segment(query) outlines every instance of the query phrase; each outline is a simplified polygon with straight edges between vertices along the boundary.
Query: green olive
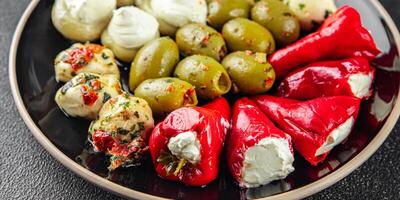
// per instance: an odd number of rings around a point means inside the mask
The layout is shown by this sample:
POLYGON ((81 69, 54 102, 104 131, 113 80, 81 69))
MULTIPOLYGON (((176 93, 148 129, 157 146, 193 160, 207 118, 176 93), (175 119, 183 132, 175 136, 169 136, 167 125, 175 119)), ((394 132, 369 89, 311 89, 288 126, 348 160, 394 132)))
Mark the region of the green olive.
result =
POLYGON ((150 79, 171 76, 174 68, 179 60, 179 51, 177 45, 173 40, 168 37, 164 37, 153 40, 140 49, 131 65, 129 81, 129 86, 131 91, 134 91, 137 86, 146 79, 150 79))
POLYGON ((228 49, 233 52, 236 51, 242 51, 249 50, 255 52, 263 52, 269 54, 273 53, 275 50, 275 42, 273 37, 271 33, 267 29, 255 22, 247 19, 241 18, 238 18, 231 20, 223 26, 222 34, 225 39, 227 43, 228 49))
POLYGON ((222 64, 227 70, 233 82, 233 86, 234 92, 240 92, 246 94, 256 94, 263 93, 269 91, 273 84, 275 80, 275 72, 271 65, 267 61, 267 55, 264 53, 254 53, 250 51, 239 51, 230 54, 224 58, 222 64))
POLYGON ((149 104, 154 114, 161 116, 173 111, 174 110, 184 106, 195 106, 198 102, 194 86, 187 82, 176 78, 166 77, 168 78, 147 79, 149 80, 144 81, 138 86, 134 92, 135 96, 146 100, 149 104))
POLYGON ((248 18, 251 6, 251 2, 248 0, 210 0, 208 6, 209 13, 208 18, 208 23, 213 27, 219 30, 220 30, 225 23, 232 19, 240 17, 244 18, 248 18))
POLYGON ((227 51, 226 45, 222 35, 212 28, 206 25, 197 23, 192 23, 184 26, 177 31, 176 36, 176 41, 181 52, 187 56, 198 54, 209 56, 213 58, 218 61, 222 60, 222 58, 226 55, 227 51))
POLYGON ((295 41, 299 38, 300 32, 300 23, 298 19, 294 15, 290 9, 280 0, 264 0, 257 2, 251 10, 251 19, 260 24, 266 28, 271 31, 278 45, 285 46, 295 41))
POLYGON ((231 81, 229 76, 227 72, 223 66, 219 63, 210 57, 199 55, 195 55, 186 58, 180 62, 177 66, 175 70, 174 75, 180 79, 188 82, 195 86, 197 95, 202 98, 207 99, 212 99, 223 95, 224 94, 228 93, 231 87, 231 81))

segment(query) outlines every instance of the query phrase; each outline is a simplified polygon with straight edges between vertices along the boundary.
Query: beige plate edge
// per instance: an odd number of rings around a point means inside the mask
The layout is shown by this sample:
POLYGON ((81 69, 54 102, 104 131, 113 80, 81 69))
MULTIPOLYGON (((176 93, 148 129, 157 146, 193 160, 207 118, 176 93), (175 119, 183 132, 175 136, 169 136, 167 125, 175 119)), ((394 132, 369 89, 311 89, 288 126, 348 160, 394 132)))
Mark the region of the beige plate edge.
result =
MULTIPOLYGON (((16 74, 16 59, 17 51, 21 35, 26 23, 34 9, 41 0, 32 0, 28 7, 27 7, 20 20, 14 34, 10 49, 9 60, 9 78, 12 92, 15 103, 22 118, 32 133, 43 147, 55 158, 66 167, 86 180, 104 189, 124 197, 142 199, 164 199, 159 197, 154 196, 127 188, 107 180, 86 169, 72 160, 60 151, 41 131, 35 124, 28 112, 22 100, 18 86, 16 74)), ((391 132, 397 121, 400 115, 400 98, 397 98, 395 105, 391 113, 386 122, 380 131, 370 143, 356 156, 337 170, 326 176, 312 183, 302 187, 280 194, 264 198, 264 200, 287 199, 300 199, 309 196, 322 190, 332 185, 342 179, 356 169, 370 157, 381 145, 391 132)), ((400 34, 395 24, 387 12, 377 0, 370 0, 375 7, 383 17, 385 21, 388 25, 390 30, 394 35, 395 40, 397 47, 400 47, 400 34)), ((400 91, 398 96, 400 96, 400 91)))

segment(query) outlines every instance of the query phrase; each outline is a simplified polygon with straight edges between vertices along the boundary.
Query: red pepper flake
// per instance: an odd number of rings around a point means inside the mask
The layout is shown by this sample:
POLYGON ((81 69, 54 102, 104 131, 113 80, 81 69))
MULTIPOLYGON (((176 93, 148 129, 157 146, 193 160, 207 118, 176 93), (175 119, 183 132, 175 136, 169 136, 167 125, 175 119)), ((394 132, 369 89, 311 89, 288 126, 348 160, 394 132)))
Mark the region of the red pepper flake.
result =
POLYGON ((114 87, 120 95, 121 92, 122 93, 121 85, 119 84, 115 84, 114 87))
POLYGON ((254 54, 252 53, 254 52, 247 50, 245 51, 246 55, 250 56, 254 54))
POLYGON ((94 146, 100 151, 105 152, 110 149, 111 149, 115 146, 115 142, 111 135, 108 132, 98 130, 93 133, 92 138, 94 146))
POLYGON ((265 81, 265 87, 270 87, 273 83, 273 79, 271 78, 266 78, 265 81))
POLYGON ((174 86, 172 84, 168 86, 166 90, 169 92, 173 92, 174 90, 174 86))
POLYGON ((64 62, 69 63, 71 66, 73 71, 76 71, 83 67, 83 66, 88 64, 92 59, 93 57, 93 51, 89 48, 82 47, 84 48, 80 48, 74 49, 68 52, 68 56, 66 58, 64 62))
POLYGON ((104 48, 104 46, 96 44, 85 44, 85 47, 89 50, 94 53, 100 53, 104 48))
POLYGON ((202 41, 202 45, 205 46, 207 46, 209 43, 210 36, 208 35, 204 37, 202 41))
POLYGON ((98 80, 91 80, 90 84, 94 91, 95 90, 96 91, 101 89, 102 86, 100 81, 98 80))
POLYGON ((85 105, 91 106, 95 103, 98 98, 98 96, 96 92, 92 90, 89 89, 87 85, 83 85, 81 88, 82 97, 85 105))

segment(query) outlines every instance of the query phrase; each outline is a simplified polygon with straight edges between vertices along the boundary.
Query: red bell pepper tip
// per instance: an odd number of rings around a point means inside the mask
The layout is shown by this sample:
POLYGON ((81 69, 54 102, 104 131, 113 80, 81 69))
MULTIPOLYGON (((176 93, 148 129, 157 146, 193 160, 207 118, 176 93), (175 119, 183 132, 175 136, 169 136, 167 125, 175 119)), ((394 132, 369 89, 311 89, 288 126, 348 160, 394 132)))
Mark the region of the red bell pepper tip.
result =
POLYGON ((358 58, 353 58, 336 61, 325 61, 314 63, 302 68, 296 70, 292 72, 284 78, 278 87, 276 95, 282 97, 300 100, 304 100, 313 99, 326 96, 350 96, 360 98, 368 98, 372 95, 371 86, 375 76, 375 68, 371 67, 365 58, 360 57, 358 58), (349 81, 354 77, 362 75, 371 79, 370 81, 360 82, 355 85, 351 85, 349 81), (363 88, 370 88, 367 92, 363 88))
POLYGON ((255 103, 247 98, 241 98, 235 104, 233 110, 232 127, 231 132, 227 140, 227 145, 226 154, 228 166, 233 177, 240 183, 242 180, 242 169, 246 151, 263 139, 273 137, 287 140, 289 145, 290 150, 293 154, 293 150, 291 146, 291 137, 279 129, 268 119, 256 105, 255 103))
POLYGON ((218 174, 219 162, 219 158, 222 150, 226 129, 223 123, 223 117, 220 113, 208 108, 194 107, 183 107, 172 112, 166 117, 164 121, 158 124, 153 131, 149 140, 149 146, 152 160, 158 175, 163 178, 174 181, 179 181, 190 186, 202 186, 207 184, 214 180, 218 174), (174 156, 168 148, 168 143, 171 138, 187 131, 196 132, 196 137, 200 145, 200 161, 195 164, 190 163, 174 156))
POLYGON ((317 32, 310 34, 285 48, 277 51, 269 57, 269 61, 274 68, 278 78, 282 78, 287 73, 298 67, 301 67, 314 62, 324 60, 342 59, 352 57, 363 57, 370 61, 382 52, 377 47, 369 31, 362 26, 359 13, 353 8, 349 6, 344 6, 328 17, 317 32))
POLYGON ((329 152, 327 152, 319 156, 315 156, 318 149, 323 145, 330 133, 352 117, 355 121, 357 117, 361 100, 357 98, 344 96, 326 97, 318 98, 313 100, 302 102, 283 98, 263 95, 252 98, 265 114, 280 128, 291 136, 296 149, 307 161, 313 165, 316 165, 324 160, 329 152))

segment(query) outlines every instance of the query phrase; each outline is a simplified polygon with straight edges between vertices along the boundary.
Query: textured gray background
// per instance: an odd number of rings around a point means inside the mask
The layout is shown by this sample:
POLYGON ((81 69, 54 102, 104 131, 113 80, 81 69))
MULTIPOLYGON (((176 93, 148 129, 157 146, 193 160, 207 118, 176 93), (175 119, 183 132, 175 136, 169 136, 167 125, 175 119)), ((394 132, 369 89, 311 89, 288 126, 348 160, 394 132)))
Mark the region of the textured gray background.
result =
MULTIPOLYGON (((121 199, 96 187, 80 178, 60 164, 43 149, 31 134, 19 116, 13 102, 8 79, 8 56, 12 35, 19 18, 30 0, 0 0, 0 199, 121 199)), ((398 123, 391 135, 375 155, 353 173, 333 186, 309 198, 310 199, 400 199, 400 123, 398 123)), ((381 1, 400 27, 400 0, 381 0, 381 1)))

